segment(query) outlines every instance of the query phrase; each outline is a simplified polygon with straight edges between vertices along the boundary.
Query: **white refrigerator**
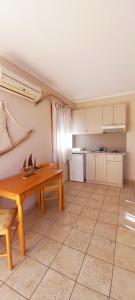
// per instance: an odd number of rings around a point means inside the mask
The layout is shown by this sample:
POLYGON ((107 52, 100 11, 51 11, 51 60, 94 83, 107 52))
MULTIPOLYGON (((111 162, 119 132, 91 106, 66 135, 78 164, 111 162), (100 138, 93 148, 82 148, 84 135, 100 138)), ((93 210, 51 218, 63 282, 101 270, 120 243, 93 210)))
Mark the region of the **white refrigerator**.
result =
POLYGON ((86 155, 82 153, 78 154, 79 153, 72 153, 72 157, 69 163, 69 167, 70 179, 71 181, 84 182, 86 178, 86 155))

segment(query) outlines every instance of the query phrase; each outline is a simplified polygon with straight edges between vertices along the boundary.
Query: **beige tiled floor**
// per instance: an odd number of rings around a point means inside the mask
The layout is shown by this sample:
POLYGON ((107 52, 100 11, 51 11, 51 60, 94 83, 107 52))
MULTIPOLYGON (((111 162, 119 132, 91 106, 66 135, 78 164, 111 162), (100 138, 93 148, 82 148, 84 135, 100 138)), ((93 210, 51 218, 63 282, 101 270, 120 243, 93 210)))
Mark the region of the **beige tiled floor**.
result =
POLYGON ((107 296, 109 296, 111 282, 113 265, 103 261, 95 258, 91 256, 86 255, 80 272, 79 276, 77 281, 83 285, 94 290, 103 294, 107 296))
POLYGON ((12 272, 8 271, 6 258, 0 258, 0 299, 5 300, 21 300, 25 299, 40 300, 100 300, 135 300, 135 189, 133 184, 125 185, 123 189, 112 187, 107 187, 99 184, 67 182, 64 189, 65 201, 65 208, 63 212, 59 212, 57 198, 46 201, 46 213, 42 217, 37 206, 25 215, 26 245, 27 250, 26 257, 22 258, 19 253, 19 243, 17 235, 12 245, 13 249, 13 256, 14 268, 12 272))
POLYGON ((88 254, 95 257, 103 260, 107 262, 113 263, 114 255, 115 246, 115 242, 111 241, 111 240, 100 237, 93 235, 93 236, 90 243, 88 248, 87 253, 88 254))

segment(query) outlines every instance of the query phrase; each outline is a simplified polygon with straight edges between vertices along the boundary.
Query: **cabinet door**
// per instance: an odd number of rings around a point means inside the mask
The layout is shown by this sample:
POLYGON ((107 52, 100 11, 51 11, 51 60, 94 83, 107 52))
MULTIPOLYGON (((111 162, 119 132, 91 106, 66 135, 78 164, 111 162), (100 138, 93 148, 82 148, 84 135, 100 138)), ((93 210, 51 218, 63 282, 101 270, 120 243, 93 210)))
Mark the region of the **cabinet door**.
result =
POLYGON ((98 154, 97 156, 96 154, 96 181, 102 182, 106 182, 106 155, 102 154, 98 154))
POLYGON ((86 154, 86 182, 87 180, 90 181, 95 181, 96 177, 95 175, 96 173, 95 174, 96 169, 95 160, 95 154, 86 154))
POLYGON ((117 162, 107 161, 107 183, 110 184, 123 185, 123 164, 121 162, 117 162))
POLYGON ((113 105, 109 105, 107 106, 103 106, 103 126, 112 125, 113 125, 114 120, 114 116, 113 105))
POLYGON ((114 124, 117 125, 117 124, 122 125, 126 125, 126 105, 124 104, 115 104, 114 107, 114 124))
POLYGON ((72 115, 72 132, 73 134, 77 134, 86 133, 86 123, 85 110, 73 110, 72 115))
POLYGON ((102 107, 94 107, 92 108, 86 109, 86 126, 87 132, 93 134, 102 133, 102 107))

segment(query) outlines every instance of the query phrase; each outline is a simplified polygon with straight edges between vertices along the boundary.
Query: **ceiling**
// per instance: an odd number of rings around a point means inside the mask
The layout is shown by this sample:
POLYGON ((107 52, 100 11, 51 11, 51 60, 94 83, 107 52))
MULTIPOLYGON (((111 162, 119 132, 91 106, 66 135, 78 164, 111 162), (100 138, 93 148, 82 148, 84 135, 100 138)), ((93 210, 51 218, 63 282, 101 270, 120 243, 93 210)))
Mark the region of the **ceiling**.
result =
POLYGON ((135 92, 135 0, 28 0, 1 0, 0 7, 0 54, 26 71, 45 82, 53 88, 75 101, 86 99, 90 99, 120 94, 135 92))

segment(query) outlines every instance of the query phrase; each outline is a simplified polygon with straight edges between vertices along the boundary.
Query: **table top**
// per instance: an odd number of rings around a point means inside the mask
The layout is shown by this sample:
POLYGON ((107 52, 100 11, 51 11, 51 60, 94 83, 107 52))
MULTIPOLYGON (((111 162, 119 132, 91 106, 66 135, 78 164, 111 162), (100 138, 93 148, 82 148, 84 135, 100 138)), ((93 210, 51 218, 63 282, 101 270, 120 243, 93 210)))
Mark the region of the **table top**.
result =
POLYGON ((36 173, 32 176, 24 179, 22 174, 21 173, 2 180, 0 180, 0 196, 2 196, 9 193, 14 194, 18 194, 20 195, 45 182, 62 173, 64 171, 55 168, 49 167, 43 167, 39 169, 37 169, 36 173))

